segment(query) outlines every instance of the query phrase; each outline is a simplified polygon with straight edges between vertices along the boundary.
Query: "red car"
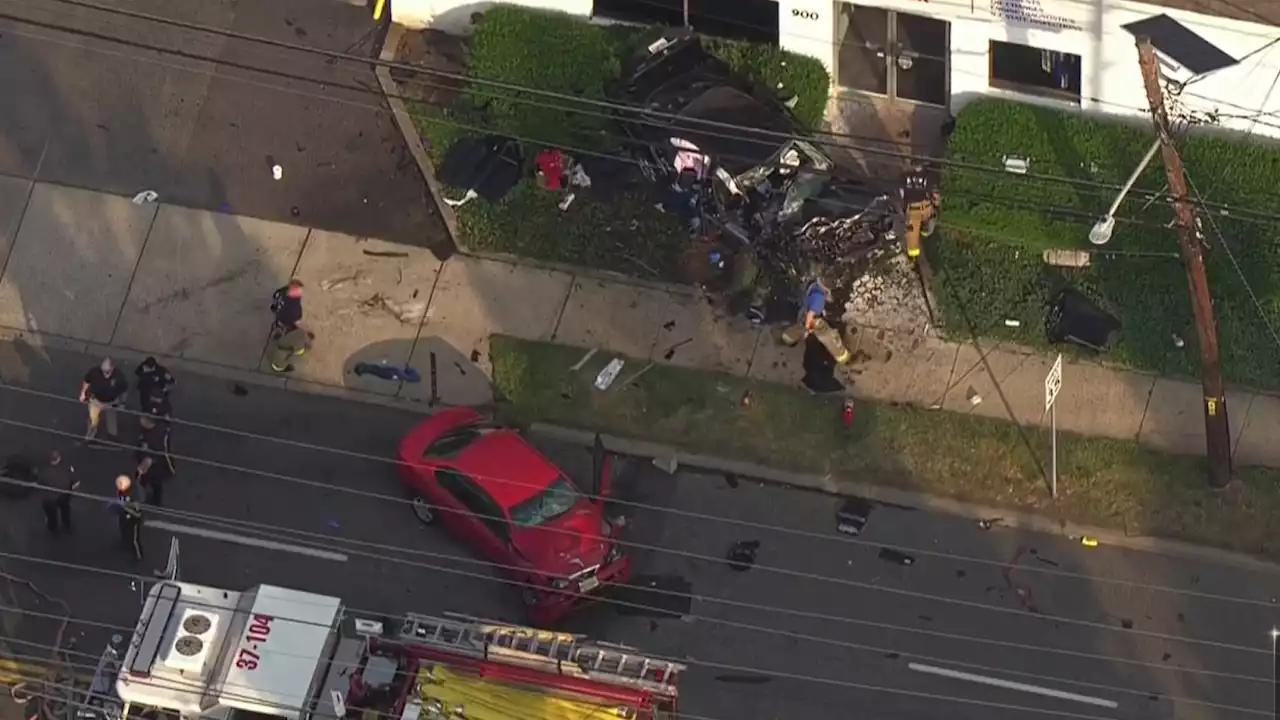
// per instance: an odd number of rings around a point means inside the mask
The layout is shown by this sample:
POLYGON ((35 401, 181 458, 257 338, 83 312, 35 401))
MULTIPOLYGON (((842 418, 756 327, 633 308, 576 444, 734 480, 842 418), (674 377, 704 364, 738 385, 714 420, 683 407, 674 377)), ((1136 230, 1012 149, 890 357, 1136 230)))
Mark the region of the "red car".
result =
MULTIPOLYGON (((602 500, 589 498, 556 466, 534 448, 516 430, 495 425, 470 408, 454 408, 435 414, 414 427, 399 444, 402 478, 415 499, 415 512, 424 523, 439 522, 488 560, 500 566, 519 586, 529 619, 536 625, 549 626, 592 599, 605 586, 625 583, 630 577, 630 561, 615 541, 616 528, 606 519, 602 500)), ((609 471, 601 449, 594 495, 603 496, 609 471)))

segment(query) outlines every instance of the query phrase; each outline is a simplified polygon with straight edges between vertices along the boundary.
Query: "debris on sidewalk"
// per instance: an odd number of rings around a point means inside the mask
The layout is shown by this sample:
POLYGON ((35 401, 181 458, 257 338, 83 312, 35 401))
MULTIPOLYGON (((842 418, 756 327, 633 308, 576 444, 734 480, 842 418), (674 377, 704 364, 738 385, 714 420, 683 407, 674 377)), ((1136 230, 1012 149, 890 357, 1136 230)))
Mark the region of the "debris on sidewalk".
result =
POLYGON ((337 276, 321 281, 320 286, 323 291, 332 291, 350 284, 363 284, 369 280, 361 271, 357 271, 344 275, 337 276))
POLYGON ((685 345, 691 343, 694 339, 693 337, 689 337, 673 344, 667 348, 663 355, 663 361, 671 361, 675 354, 676 350, 685 345))
POLYGON ((617 377, 621 370, 624 364, 623 358, 615 358, 599 372, 594 382, 595 387, 601 391, 607 390, 617 377))
POLYGON ((409 258, 409 253, 401 251, 377 251, 365 249, 361 252, 367 256, 371 257, 392 258, 409 258))
POLYGON ((158 193, 152 190, 145 190, 138 193, 133 197, 132 202, 138 205, 155 202, 157 201, 159 196, 158 193))
POLYGON ((749 570, 755 563, 758 550, 760 546, 760 542, 756 540, 736 541, 729 549, 726 555, 730 569, 740 572, 749 570))
POLYGON ((971 386, 967 389, 966 396, 970 404, 975 407, 981 403, 983 399, 981 395, 971 386))
POLYGON ((427 307, 425 302, 417 301, 410 301, 402 303, 392 300, 378 292, 359 304, 360 309, 367 311, 384 310, 405 324, 412 324, 420 322, 425 316, 427 307))

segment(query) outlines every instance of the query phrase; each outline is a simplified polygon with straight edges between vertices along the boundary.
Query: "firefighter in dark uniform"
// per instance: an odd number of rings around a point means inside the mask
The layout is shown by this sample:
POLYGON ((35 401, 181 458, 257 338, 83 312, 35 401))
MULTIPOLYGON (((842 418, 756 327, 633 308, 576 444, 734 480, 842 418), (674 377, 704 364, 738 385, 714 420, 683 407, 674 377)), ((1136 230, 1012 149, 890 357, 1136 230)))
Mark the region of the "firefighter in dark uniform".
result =
POLYGON ((176 469, 170 451, 170 427, 168 423, 158 422, 153 416, 145 415, 140 418, 141 432, 138 446, 135 452, 135 459, 137 463, 137 477, 145 503, 159 507, 162 506, 165 486, 173 477, 176 469))
POLYGON ((902 190, 904 227, 898 236, 903 238, 908 257, 913 258, 920 256, 922 243, 921 239, 932 234, 936 221, 936 212, 935 183, 928 168, 922 163, 916 161, 904 176, 902 190))
POLYGON ((144 557, 142 538, 143 516, 142 505, 135 500, 133 482, 128 475, 119 475, 115 482, 117 495, 110 507, 116 515, 122 545, 135 561, 142 561, 144 557))

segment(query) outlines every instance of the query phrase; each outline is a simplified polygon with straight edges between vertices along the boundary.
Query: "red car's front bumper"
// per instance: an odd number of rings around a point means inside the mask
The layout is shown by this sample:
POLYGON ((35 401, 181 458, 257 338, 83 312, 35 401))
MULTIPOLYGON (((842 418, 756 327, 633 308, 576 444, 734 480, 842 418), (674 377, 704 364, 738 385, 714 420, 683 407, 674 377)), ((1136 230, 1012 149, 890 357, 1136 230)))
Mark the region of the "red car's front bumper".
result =
POLYGON ((625 555, 608 565, 601 567, 594 576, 595 584, 587 588, 569 588, 561 591, 551 590, 531 590, 522 594, 526 599, 526 612, 531 623, 539 627, 549 627, 576 611, 601 599, 601 595, 612 586, 625 584, 630 580, 631 566, 631 558, 625 555))

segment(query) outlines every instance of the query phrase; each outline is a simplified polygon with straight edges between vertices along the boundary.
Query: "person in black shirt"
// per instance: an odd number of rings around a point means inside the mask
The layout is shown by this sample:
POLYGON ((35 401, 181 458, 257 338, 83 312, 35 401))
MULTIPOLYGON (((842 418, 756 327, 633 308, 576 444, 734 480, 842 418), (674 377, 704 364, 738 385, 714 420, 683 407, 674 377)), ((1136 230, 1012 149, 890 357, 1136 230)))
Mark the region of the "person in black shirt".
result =
POLYGON ((64 460, 59 452, 50 453, 47 465, 37 472, 43 492, 41 503, 46 521, 46 526, 50 534, 71 533, 72 529, 71 516, 71 508, 72 492, 76 490, 80 484, 75 474, 75 468, 64 460))
POLYGON ((118 439, 118 425, 117 410, 125 401, 129 385, 122 374, 116 371, 114 364, 110 358, 104 358, 99 366, 88 371, 83 380, 79 398, 81 402, 88 404, 88 429, 86 435, 86 441, 93 441, 97 437, 100 420, 105 413, 107 432, 113 442, 118 439))
POLYGON ((142 431, 135 457, 137 464, 137 476, 147 504, 162 506, 165 486, 175 473, 175 467, 170 451, 170 430, 167 424, 158 423, 150 416, 144 416, 140 419, 142 431))
POLYGON ((269 349, 269 362, 273 371, 281 373, 293 372, 294 366, 289 362, 293 357, 304 355, 310 348, 313 335, 300 326, 303 315, 302 305, 303 283, 295 279, 284 287, 278 289, 274 292, 271 307, 274 316, 271 332, 271 345, 269 349))
POLYGON ((159 417, 167 418, 171 411, 168 400, 171 389, 177 381, 170 371, 153 357, 149 355, 136 370, 138 394, 141 412, 159 417))

